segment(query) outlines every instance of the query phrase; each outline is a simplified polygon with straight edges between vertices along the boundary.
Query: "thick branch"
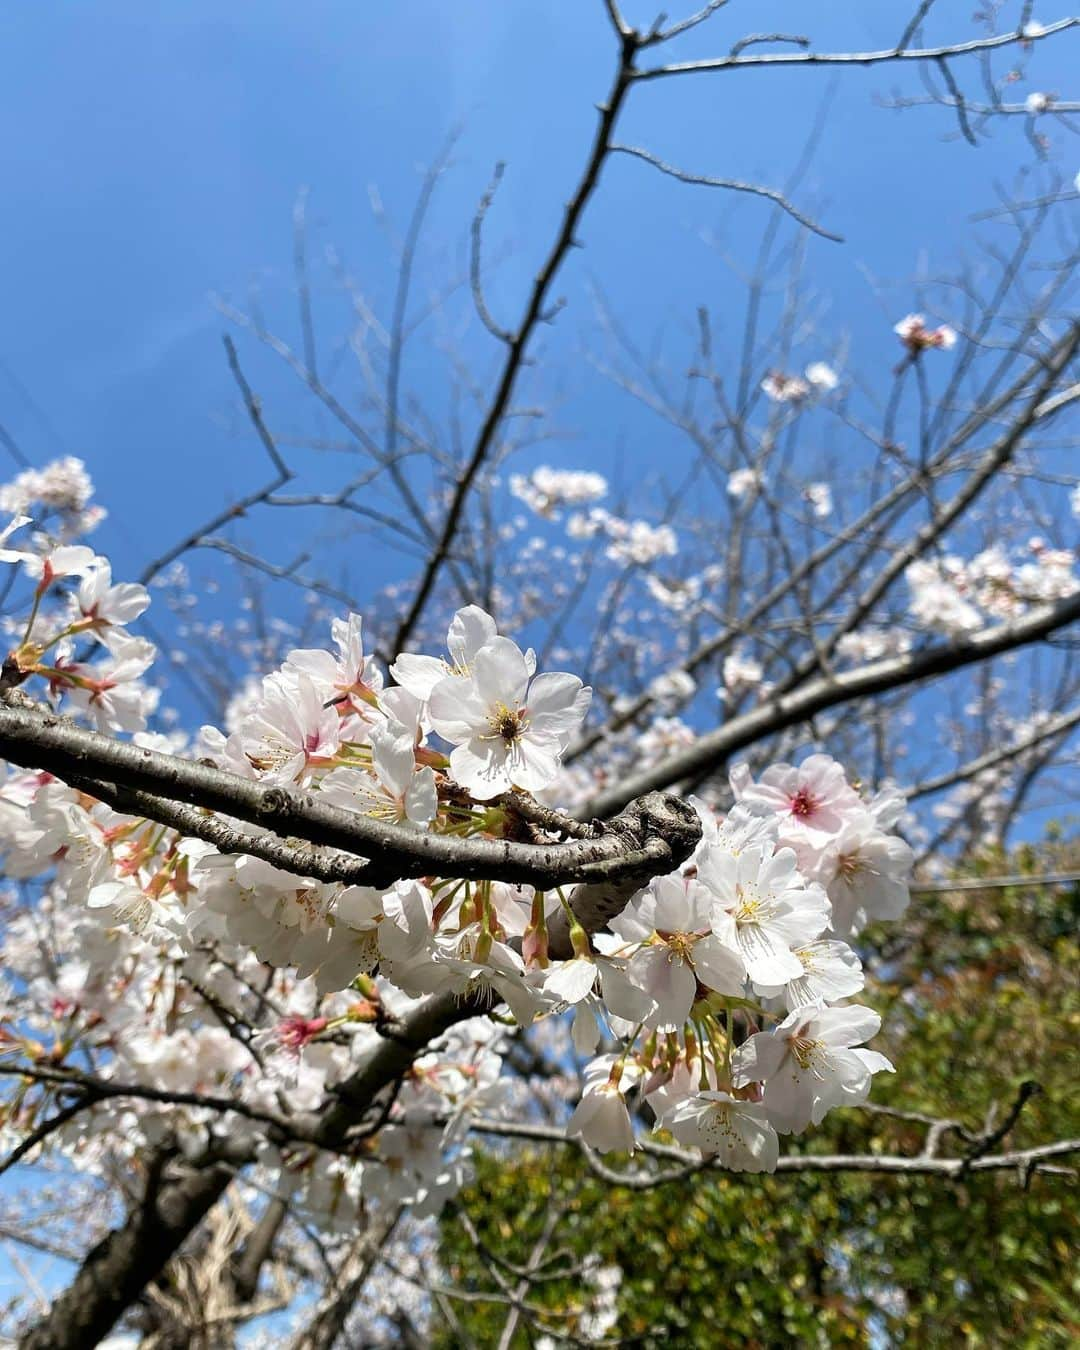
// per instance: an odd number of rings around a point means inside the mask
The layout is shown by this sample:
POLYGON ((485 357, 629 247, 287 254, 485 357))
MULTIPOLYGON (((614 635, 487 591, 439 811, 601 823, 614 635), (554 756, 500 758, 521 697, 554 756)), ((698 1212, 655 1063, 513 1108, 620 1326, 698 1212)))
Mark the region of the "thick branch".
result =
POLYGON ((230 1183, 231 1171, 216 1165, 203 1171, 189 1172, 159 1188, 151 1184, 145 1202, 129 1216, 125 1226, 115 1230, 90 1251, 68 1289, 56 1298, 47 1314, 18 1341, 19 1350, 84 1350, 99 1343, 144 1288, 157 1276, 230 1183))
POLYGON ((269 1201, 258 1223, 240 1250, 235 1253, 231 1269, 231 1276, 235 1293, 242 1304, 250 1303, 256 1295, 261 1271, 270 1256, 279 1233, 288 1213, 287 1201, 274 1195, 269 1201))
MULTIPOLYGON (((606 927, 610 920, 622 911, 635 892, 647 884, 657 873, 647 865, 635 872, 628 872, 615 879, 578 886, 570 897, 570 905, 577 919, 588 933, 598 932, 606 927)), ((656 811, 663 811, 662 819, 658 815, 656 825, 679 854, 688 857, 701 837, 701 823, 691 805, 674 797, 657 797, 656 811)), ((549 921, 549 953, 555 959, 569 959, 573 954, 570 938, 569 920, 561 908, 549 921)))
MULTIPOLYGON (((25 767, 46 770, 64 779, 97 780, 154 796, 212 810, 270 829, 281 839, 296 839, 366 857, 368 866, 358 870, 351 859, 345 869, 349 880, 380 886, 401 878, 434 875, 499 880, 547 889, 577 882, 607 882, 652 868, 652 876, 677 866, 688 854, 671 847, 661 833, 671 813, 661 797, 634 803, 598 838, 538 846, 475 838, 462 839, 410 829, 320 802, 318 795, 283 786, 267 786, 207 765, 156 752, 72 725, 60 716, 9 706, 0 708, 0 755, 25 767)), ((311 850, 302 850, 296 868, 302 867, 311 850)), ((331 872, 333 859, 320 859, 331 872)), ((143 798, 148 814, 153 803, 143 798)))
MULTIPOLYGON (((19 1341, 20 1350, 82 1350, 98 1342, 126 1309, 156 1277, 227 1186, 234 1169, 254 1160, 254 1154, 220 1139, 212 1146, 227 1154, 230 1168, 216 1164, 188 1173, 162 1187, 124 1227, 114 1231, 89 1253, 69 1289, 57 1299, 49 1313, 19 1341)), ((488 1010, 490 1002, 484 994, 469 996, 433 995, 414 1007, 361 1061, 351 1078, 334 1090, 338 1101, 318 1119, 318 1141, 330 1148, 341 1142, 383 1090, 401 1078, 415 1057, 453 1025, 488 1010)))

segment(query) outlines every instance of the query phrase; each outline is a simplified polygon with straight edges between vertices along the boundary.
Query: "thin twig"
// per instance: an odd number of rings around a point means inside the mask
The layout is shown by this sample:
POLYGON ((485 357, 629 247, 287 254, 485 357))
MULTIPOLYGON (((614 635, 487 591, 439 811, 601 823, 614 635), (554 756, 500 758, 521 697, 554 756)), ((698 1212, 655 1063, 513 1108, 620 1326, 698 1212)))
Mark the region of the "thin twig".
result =
POLYGON ((611 144, 611 153, 622 153, 642 160, 667 175, 687 184, 725 189, 762 197, 779 206, 799 223, 814 233, 835 242, 843 242, 843 238, 819 225, 796 208, 778 190, 741 180, 722 178, 691 173, 670 165, 643 148, 621 144, 611 144))

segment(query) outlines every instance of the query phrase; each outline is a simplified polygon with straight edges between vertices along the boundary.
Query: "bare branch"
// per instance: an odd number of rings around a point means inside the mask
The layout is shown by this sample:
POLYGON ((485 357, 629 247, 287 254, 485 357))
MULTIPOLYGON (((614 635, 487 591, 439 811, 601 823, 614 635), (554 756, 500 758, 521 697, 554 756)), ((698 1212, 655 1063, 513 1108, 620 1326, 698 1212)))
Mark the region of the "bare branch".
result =
POLYGON ((470 278, 474 303, 481 320, 490 333, 499 340, 508 343, 512 340, 512 333, 498 324, 491 315, 483 293, 481 263, 481 252, 483 224, 505 170, 505 164, 500 161, 496 165, 490 182, 481 200, 472 222, 471 231, 470 278))
POLYGON ((775 33, 756 33, 745 36, 733 45, 730 52, 730 56, 736 56, 750 46, 771 43, 786 43, 805 48, 809 47, 810 39, 803 35, 787 34, 775 33))
POLYGON ((905 29, 897 45, 897 51, 904 51, 919 31, 922 23, 937 0, 922 0, 915 13, 905 29))
POLYGON ((166 567, 187 551, 199 545, 206 537, 239 517, 290 481, 294 475, 285 463, 263 417, 261 404, 248 383, 240 367, 235 347, 230 337, 225 336, 223 340, 230 370, 240 390, 250 420, 275 469, 275 476, 270 482, 235 501, 145 567, 138 580, 145 586, 166 567))
POLYGON ((1020 874, 934 882, 914 882, 910 888, 913 894, 925 894, 946 893, 1018 887, 1038 887, 1073 884, 1080 881, 1080 872, 1059 872, 1058 873, 1020 874))
POLYGON ((661 27, 666 16, 661 15, 648 33, 641 38, 640 45, 645 48, 667 42, 696 27, 707 20, 716 12, 727 4, 729 0, 710 0, 699 11, 665 29, 661 27))
POLYGON ((932 61, 990 51, 1023 42, 1043 40, 1080 25, 1080 18, 1067 18, 1047 26, 1037 34, 1028 34, 1018 31, 947 45, 915 49, 893 49, 857 52, 834 52, 772 53, 722 57, 698 61, 678 63, 637 70, 632 74, 633 81, 642 81, 671 76, 765 66, 870 66, 894 62, 919 61, 932 61))
MULTIPOLYGON (((968 1158, 945 1158, 923 1155, 914 1156, 867 1154, 836 1155, 789 1154, 779 1157, 776 1170, 777 1174, 816 1172, 939 1176, 949 1179, 960 1179, 973 1172, 1041 1170, 1054 1159, 1061 1158, 1080 1151, 1080 1139, 1065 1139, 1023 1150, 968 1158)), ((705 1159, 677 1148, 639 1140, 640 1150, 650 1157, 679 1164, 678 1169, 662 1173, 647 1172, 621 1173, 605 1167, 603 1175, 608 1183, 636 1190, 652 1189, 659 1185, 682 1180, 698 1172, 715 1168, 731 1178, 756 1182, 756 1175, 728 1171, 713 1159, 705 1159)), ((471 1127, 474 1132, 499 1137, 525 1139, 583 1149, 578 1137, 570 1137, 556 1127, 480 1118, 473 1121, 471 1127)))
POLYGON ((832 233, 816 223, 797 209, 778 190, 740 180, 700 175, 687 172, 670 165, 642 148, 620 144, 612 144, 609 150, 635 157, 651 165, 663 173, 687 184, 726 189, 762 197, 779 206, 799 223, 815 234, 835 242, 843 242, 842 236, 832 233))
MULTIPOLYGON (((494 446, 497 433, 508 408, 531 339, 538 325, 550 314, 548 296, 555 277, 575 242, 576 231, 586 205, 596 188, 602 168, 610 151, 610 138, 630 86, 637 50, 635 35, 621 30, 622 39, 615 78, 605 102, 599 106, 599 120, 587 161, 576 190, 565 207, 558 233, 533 283, 520 324, 508 342, 506 355, 496 387, 467 460, 453 488, 443 526, 421 577, 411 603, 398 628, 394 643, 395 653, 404 650, 419 621, 462 522, 466 502, 477 476, 494 446)), ((609 0, 609 13, 617 26, 621 22, 613 0, 609 0)))
POLYGON ((1080 723, 1080 708, 1049 719, 1031 735, 971 760, 956 770, 923 781, 905 792, 905 798, 910 802, 945 790, 961 782, 975 778, 1000 764, 1019 759, 1027 752, 1046 741, 1065 734, 1080 723))

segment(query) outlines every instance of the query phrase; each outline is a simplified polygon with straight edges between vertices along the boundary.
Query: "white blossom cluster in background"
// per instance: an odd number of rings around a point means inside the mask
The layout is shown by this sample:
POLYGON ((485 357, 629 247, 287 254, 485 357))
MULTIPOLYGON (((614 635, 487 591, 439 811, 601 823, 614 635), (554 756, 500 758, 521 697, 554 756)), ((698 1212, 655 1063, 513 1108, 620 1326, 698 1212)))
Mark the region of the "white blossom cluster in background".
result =
POLYGON ((932 349, 949 350, 956 344, 957 335, 954 329, 946 324, 931 329, 922 314, 913 313, 906 316, 895 325, 894 331, 904 345, 913 356, 917 356, 924 351, 932 349))
POLYGON ((909 565, 905 572, 910 594, 910 611, 917 624, 952 635, 969 633, 984 627, 989 619, 1008 620, 1023 614, 1029 607, 1068 598, 1080 589, 1080 581, 1075 572, 1076 554, 1070 550, 1049 548, 1040 537, 1029 539, 1025 558, 1011 558, 1001 547, 991 546, 969 560, 951 554, 939 559, 921 559, 909 565))
POLYGON ((596 472, 554 469, 541 465, 528 475, 511 475, 509 483, 511 493, 531 508, 536 514, 549 517, 555 515, 562 507, 582 505, 597 501, 606 495, 608 488, 607 480, 596 472))
POLYGON ((765 479, 761 470, 753 467, 745 467, 733 471, 729 474, 726 486, 728 494, 739 502, 745 499, 752 499, 764 485, 765 479))
MULTIPOLYGON (((591 1255, 586 1261, 582 1274, 582 1291, 586 1300, 586 1306, 576 1318, 575 1339, 584 1344, 598 1343, 613 1344, 611 1338, 618 1321, 618 1293, 623 1280, 623 1269, 616 1264, 602 1264, 597 1256, 591 1255)), ((541 1335, 535 1339, 535 1350, 556 1350, 561 1343, 548 1335, 541 1335)))
POLYGON ((838 385, 838 375, 826 362, 816 361, 807 366, 802 377, 775 370, 769 372, 761 382, 761 389, 772 401, 782 403, 796 403, 805 400, 815 393, 822 395, 832 392, 838 385))
MULTIPOLYGON (((391 1021, 428 993, 489 991, 520 1026, 570 1010, 578 1051, 595 1052, 570 1129, 598 1148, 634 1148, 627 1092, 640 1091, 666 1129, 733 1168, 761 1170, 775 1166, 778 1134, 802 1131, 834 1106, 862 1101, 885 1058, 861 1047, 879 1028, 875 1013, 840 1003, 863 988, 861 964, 846 940, 868 920, 896 918, 906 905, 911 852, 892 830, 903 803, 897 794, 864 801, 831 758, 732 777, 738 804, 723 820, 701 806, 704 840, 689 865, 641 890, 604 933, 586 934, 561 893, 446 876, 402 881, 383 889, 308 879, 115 810, 45 774, 11 770, 0 792, 0 835, 9 876, 54 876, 44 901, 64 960, 46 963, 27 915, 4 934, 5 965, 30 993, 0 1021, 7 1047, 30 1056, 61 1027, 63 1045, 107 1052, 102 1073, 172 1091, 228 1093, 251 1109, 273 1112, 283 1086, 294 1108, 316 1110, 391 1021), (210 1016, 208 1001, 244 1008, 263 984, 262 1029, 247 1045, 210 1016), (573 955, 554 960, 547 941, 550 917, 567 909, 573 955)), ((297 649, 256 688, 239 689, 224 732, 207 726, 190 753, 248 780, 300 787, 341 808, 418 831, 497 837, 511 829, 517 793, 570 804, 580 782, 561 760, 584 726, 591 693, 574 674, 537 672, 535 655, 498 632, 491 616, 472 605, 454 615, 443 654, 400 653, 386 679, 365 650, 360 616, 334 621, 332 649, 297 649)), ((500 1027, 480 1018, 460 1025, 417 1063, 364 1158, 259 1144, 266 1185, 294 1192, 302 1212, 329 1229, 353 1223, 361 1196, 436 1208, 466 1177, 469 1116, 500 1108, 500 1027)), ((87 548, 60 545, 43 554, 8 545, 28 523, 19 519, 7 529, 2 560, 17 564, 33 586, 31 616, 8 661, 63 709, 107 730, 137 732, 140 745, 176 750, 176 743, 140 731, 154 699, 141 681, 154 651, 125 629, 147 606, 143 587, 113 582, 108 563, 87 548), (104 655, 91 662, 73 659, 70 643, 94 639, 104 655)), ((152 1102, 105 1103, 77 1118, 58 1137, 87 1166, 105 1132, 136 1148, 163 1127, 163 1107, 152 1102)), ((692 735, 677 719, 657 718, 648 731, 658 755, 692 735)), ((209 1109, 179 1108, 191 1148, 205 1140, 209 1109)), ((751 682, 753 662, 733 656, 725 678, 751 682)), ((229 1132, 261 1139, 258 1123, 238 1114, 229 1132)), ((694 691, 689 675, 669 691, 676 701, 694 691)))
POLYGON ((43 525, 47 523, 50 534, 66 540, 91 531, 106 517, 105 508, 92 503, 93 485, 82 461, 74 457, 65 457, 49 463, 40 469, 28 468, 10 482, 0 486, 0 513, 23 515, 36 505, 44 509, 37 513, 43 525))
POLYGON ((571 538, 587 539, 601 533, 610 541, 604 553, 608 560, 623 564, 646 565, 664 557, 674 556, 678 550, 677 535, 671 527, 664 524, 653 526, 642 520, 628 521, 614 515, 602 508, 594 508, 587 513, 577 513, 568 519, 567 532, 571 538))

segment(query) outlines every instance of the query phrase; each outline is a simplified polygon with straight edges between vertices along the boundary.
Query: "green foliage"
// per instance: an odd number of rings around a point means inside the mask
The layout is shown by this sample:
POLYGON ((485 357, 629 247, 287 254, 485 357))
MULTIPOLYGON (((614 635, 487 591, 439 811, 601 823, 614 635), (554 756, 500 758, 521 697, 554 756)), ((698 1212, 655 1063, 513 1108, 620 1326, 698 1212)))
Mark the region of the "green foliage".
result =
MULTIPOLYGON (((789 1175, 762 1179, 711 1172, 644 1192, 613 1188, 591 1176, 576 1150, 540 1147, 478 1156, 476 1181, 460 1198, 487 1248, 515 1266, 526 1264, 552 1204, 566 1207, 547 1254, 565 1252, 564 1264, 594 1257, 623 1268, 615 1334, 620 1344, 648 1347, 770 1347, 852 1345, 1065 1347, 1080 1343, 1080 1279, 1074 1258, 1076 1179, 1065 1175, 974 1174, 964 1180, 852 1174, 789 1175)), ((899 1073, 875 1079, 874 1102, 956 1120, 973 1136, 986 1129, 992 1107, 1001 1122, 1025 1080, 1040 1084, 999 1152, 1080 1135, 1075 1049, 1080 1031, 1080 888, 1031 886, 917 896, 904 923, 864 935, 865 956, 878 975, 867 995, 886 1020, 876 1046, 892 1057, 899 1073)), ((833 1112, 821 1129, 787 1146, 813 1152, 919 1153, 927 1127, 863 1110, 833 1112)), ((558 1329, 572 1334, 589 1295, 579 1274, 534 1283, 527 1301, 558 1329)), ((450 1212, 442 1222, 442 1258, 451 1281, 476 1292, 493 1290, 492 1280, 462 1226, 450 1212)), ((1074 870, 1080 846, 1054 842, 1013 856, 982 858, 969 875, 1074 870)), ((480 1347, 498 1343, 506 1306, 472 1301, 455 1308, 467 1333, 480 1347)), ((968 1145, 952 1130, 941 1141, 941 1154, 958 1156, 968 1145)), ((443 1329, 437 1346, 457 1346, 454 1333, 443 1329)), ((532 1344, 520 1326, 513 1345, 532 1344)))

